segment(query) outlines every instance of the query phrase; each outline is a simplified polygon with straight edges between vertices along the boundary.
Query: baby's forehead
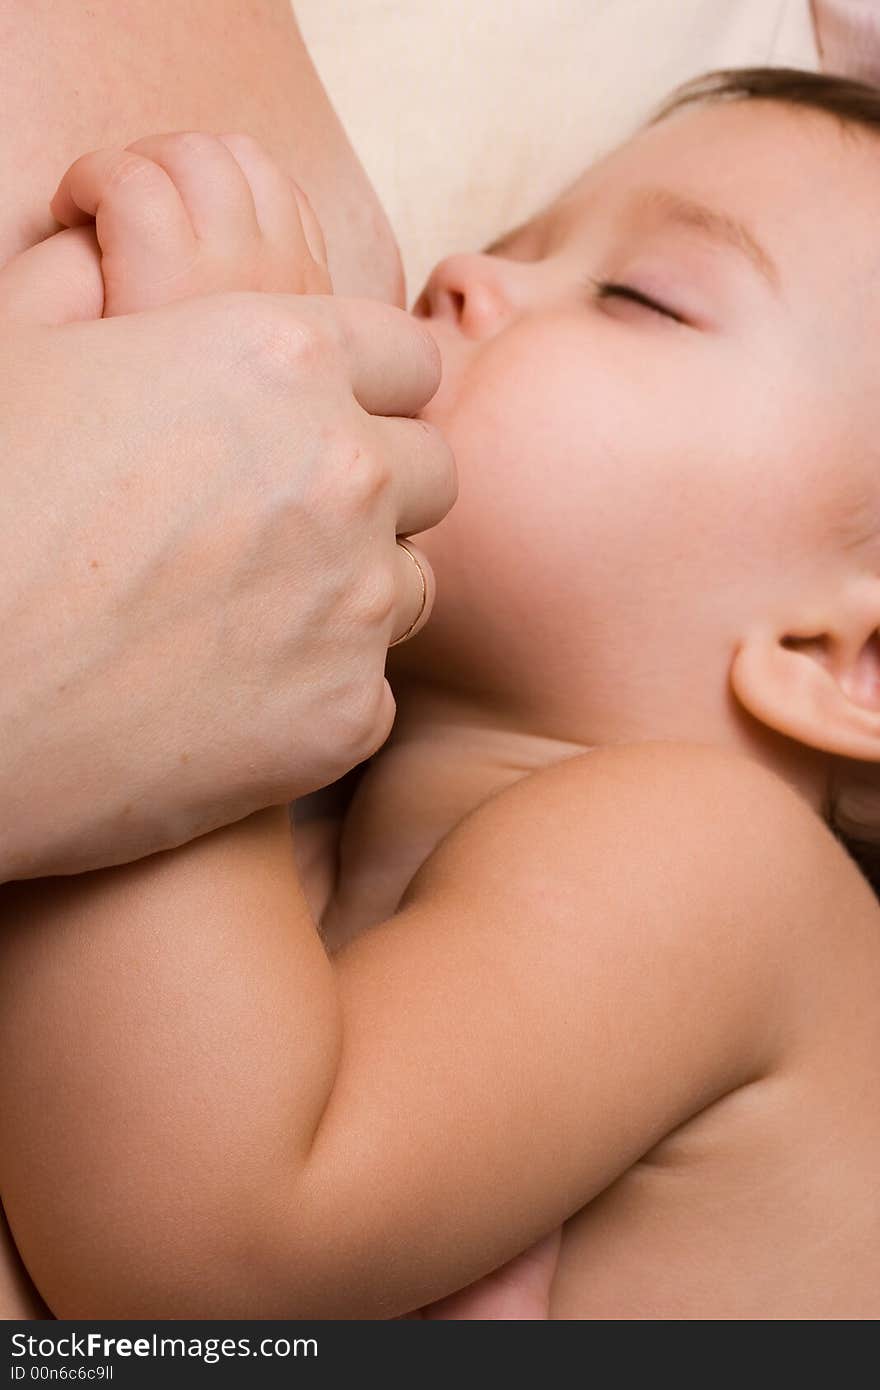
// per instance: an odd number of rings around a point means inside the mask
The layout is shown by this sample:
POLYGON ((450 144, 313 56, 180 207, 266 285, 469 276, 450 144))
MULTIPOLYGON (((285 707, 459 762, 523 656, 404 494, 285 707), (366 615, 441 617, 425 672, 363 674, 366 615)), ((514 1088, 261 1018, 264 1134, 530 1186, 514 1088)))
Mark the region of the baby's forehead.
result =
POLYGON ((880 275, 880 241, 875 232, 880 219, 880 137, 851 123, 845 124, 825 113, 765 99, 717 102, 686 109, 640 131, 587 168, 567 190, 521 230, 521 234, 612 220, 616 214, 644 215, 690 204, 744 228, 792 286, 814 287, 861 275, 871 282, 880 275))

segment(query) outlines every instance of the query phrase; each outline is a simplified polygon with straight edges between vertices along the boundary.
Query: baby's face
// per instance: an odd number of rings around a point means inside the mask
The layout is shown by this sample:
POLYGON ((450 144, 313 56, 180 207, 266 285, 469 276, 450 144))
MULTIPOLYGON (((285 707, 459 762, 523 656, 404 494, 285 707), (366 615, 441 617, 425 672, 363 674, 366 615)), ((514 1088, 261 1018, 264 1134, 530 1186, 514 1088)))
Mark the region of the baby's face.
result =
POLYGON ((729 661, 743 630, 821 582, 856 527, 871 522, 855 504, 873 494, 874 441, 879 438, 880 290, 880 141, 842 131, 830 118, 769 103, 743 101, 686 110, 642 133, 596 165, 555 205, 481 254, 453 256, 436 267, 416 308, 436 336, 443 358, 443 386, 424 414, 445 430, 460 470, 460 499, 442 525, 419 539, 437 569, 438 593, 433 619, 411 648, 400 648, 399 667, 484 691, 519 719, 536 716, 564 737, 578 737, 577 720, 592 737, 633 737, 649 718, 655 736, 700 736, 682 686, 698 670, 723 688, 729 661), (628 288, 597 292, 593 278, 628 288))

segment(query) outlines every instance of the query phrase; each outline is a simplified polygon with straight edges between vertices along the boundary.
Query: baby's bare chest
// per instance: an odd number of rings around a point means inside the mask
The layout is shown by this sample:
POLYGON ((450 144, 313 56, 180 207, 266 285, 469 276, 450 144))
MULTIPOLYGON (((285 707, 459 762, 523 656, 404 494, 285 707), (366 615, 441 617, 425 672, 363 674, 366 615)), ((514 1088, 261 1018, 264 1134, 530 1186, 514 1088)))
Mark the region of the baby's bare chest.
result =
POLYGON ((662 1320, 873 1319, 880 1317, 880 1207, 877 1184, 880 1132, 876 1069, 865 1068, 844 1083, 845 1096, 829 1094, 817 1076, 784 1073, 729 1097, 666 1140, 566 1224, 551 1300, 551 1317, 562 1319, 662 1320))

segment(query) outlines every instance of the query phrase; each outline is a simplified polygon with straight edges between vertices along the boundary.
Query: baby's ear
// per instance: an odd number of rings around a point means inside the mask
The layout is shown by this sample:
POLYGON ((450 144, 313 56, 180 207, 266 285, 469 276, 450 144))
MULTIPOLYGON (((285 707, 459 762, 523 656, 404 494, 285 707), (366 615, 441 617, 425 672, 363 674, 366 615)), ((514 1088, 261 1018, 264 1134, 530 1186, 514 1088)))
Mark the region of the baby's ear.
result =
POLYGON ((757 628, 743 639, 733 660, 730 676, 732 689, 743 708, 766 726, 815 749, 863 761, 880 762, 880 576, 851 573, 825 606, 794 615, 789 624, 757 628))
POLYGON ((104 305, 104 286, 101 269, 101 257, 93 225, 62 230, 16 256, 0 269, 0 318, 50 325, 101 318, 104 305))

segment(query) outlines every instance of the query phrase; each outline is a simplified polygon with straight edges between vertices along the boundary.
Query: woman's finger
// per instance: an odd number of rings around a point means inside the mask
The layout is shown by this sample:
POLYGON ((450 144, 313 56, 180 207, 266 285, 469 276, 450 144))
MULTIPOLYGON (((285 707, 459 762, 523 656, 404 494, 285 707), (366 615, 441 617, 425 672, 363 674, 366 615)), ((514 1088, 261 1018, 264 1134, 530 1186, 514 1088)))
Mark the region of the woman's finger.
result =
POLYGON ((396 533, 403 536, 417 534, 436 525, 440 515, 445 515, 455 502, 457 494, 457 477, 451 448, 436 427, 418 419, 386 418, 376 417, 372 423, 382 457, 390 464, 392 508, 396 521, 396 533))

